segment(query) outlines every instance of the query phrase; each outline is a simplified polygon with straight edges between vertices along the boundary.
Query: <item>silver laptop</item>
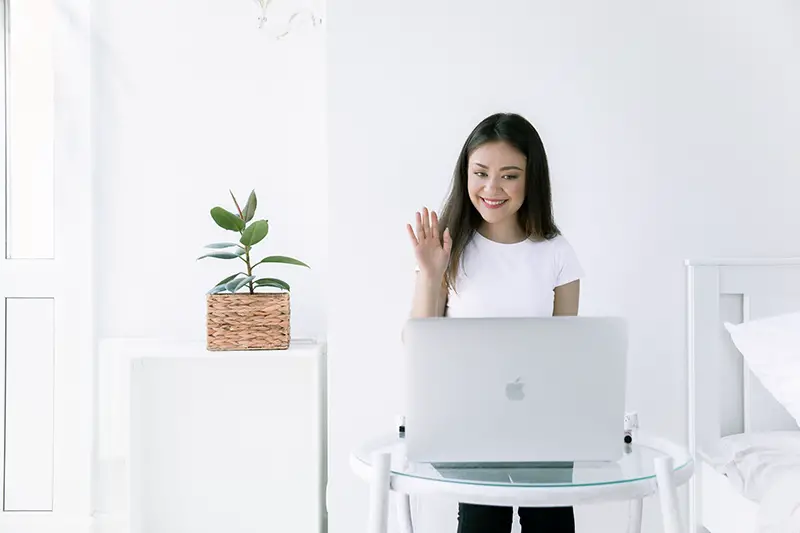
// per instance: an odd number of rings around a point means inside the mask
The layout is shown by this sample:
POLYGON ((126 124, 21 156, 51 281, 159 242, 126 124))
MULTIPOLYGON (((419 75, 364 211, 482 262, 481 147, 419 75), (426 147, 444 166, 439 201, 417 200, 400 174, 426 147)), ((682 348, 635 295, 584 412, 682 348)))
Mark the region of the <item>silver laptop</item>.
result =
POLYGON ((534 463, 567 463, 579 461, 614 461, 621 457, 623 450, 626 377, 627 325, 623 319, 608 317, 484 318, 438 318, 410 319, 403 329, 406 381, 405 439, 409 460, 434 463, 441 466, 534 463))

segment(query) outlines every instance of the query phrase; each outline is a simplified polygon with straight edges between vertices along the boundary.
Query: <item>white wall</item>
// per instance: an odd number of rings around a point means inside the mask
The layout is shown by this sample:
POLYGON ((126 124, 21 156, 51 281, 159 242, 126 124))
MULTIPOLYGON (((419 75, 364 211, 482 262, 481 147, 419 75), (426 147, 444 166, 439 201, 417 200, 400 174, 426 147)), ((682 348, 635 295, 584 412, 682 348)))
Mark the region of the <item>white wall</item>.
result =
MULTIPOLYGON (((278 43, 257 27, 258 7, 252 0, 219 3, 215 0, 141 0, 134 2, 94 1, 93 94, 95 177, 96 182, 98 333, 100 337, 128 336, 199 340, 205 333, 205 291, 236 268, 234 261, 212 260, 195 261, 207 243, 228 240, 232 234, 216 227, 208 212, 215 204, 234 209, 228 192, 231 188, 243 202, 253 187, 259 196, 258 216, 270 220, 270 235, 257 248, 264 256, 274 254, 295 256, 311 265, 311 271, 282 265, 260 271, 266 276, 281 277, 292 285, 292 333, 296 336, 324 336, 325 326, 323 277, 326 270, 327 183, 325 153, 324 68, 324 27, 303 28, 278 43)), ((276 0, 273 4, 283 12, 296 6, 321 4, 315 0, 276 0)))
MULTIPOLYGON (((362 0, 339 0, 328 7, 329 203, 329 327, 331 458, 330 532, 356 532, 365 524, 367 487, 348 472, 347 455, 354 444, 378 431, 390 431, 399 407, 398 334, 411 300, 413 260, 403 226, 421 205, 438 206, 444 196, 459 147, 474 124, 489 113, 507 109, 525 114, 540 129, 550 156, 558 223, 577 249, 587 271, 582 300, 583 314, 623 314, 631 321, 629 407, 638 410, 645 427, 681 441, 685 438, 684 259, 690 257, 799 255, 800 139, 800 9, 785 2, 687 0, 667 3, 568 1, 556 2, 409 1, 400 5, 362 0)), ((578 511, 579 527, 603 515, 602 531, 619 530, 624 518, 621 507, 578 511)), ((453 508, 423 512, 427 531, 454 531, 453 508)), ((648 531, 657 531, 658 511, 646 507, 648 531)))
MULTIPOLYGON (((233 208, 228 192, 231 188, 243 202, 253 187, 259 196, 258 217, 270 219, 271 234, 256 248, 262 255, 291 255, 307 262, 312 270, 283 266, 262 270, 263 275, 283 278, 292 285, 292 335, 323 338, 326 330, 324 277, 327 269, 327 169, 325 145, 325 82, 324 25, 316 28, 303 27, 282 41, 271 40, 266 29, 258 30, 259 9, 253 0, 221 2, 215 0, 121 1, 95 0, 93 4, 92 93, 95 212, 96 329, 98 338, 135 337, 198 341, 205 340, 205 292, 236 266, 234 262, 210 259, 196 262, 206 243, 229 240, 232 235, 216 227, 208 212, 215 204, 233 208)), ((114 513, 124 506, 124 458, 105 443, 114 441, 108 426, 101 426, 102 438, 97 435, 95 509, 114 513)), ((301 6, 312 6, 322 15, 323 2, 315 0, 273 0, 281 15, 301 6)), ((113 367, 101 359, 98 379, 111 379, 113 367)), ((99 390, 114 389, 107 381, 99 390)))

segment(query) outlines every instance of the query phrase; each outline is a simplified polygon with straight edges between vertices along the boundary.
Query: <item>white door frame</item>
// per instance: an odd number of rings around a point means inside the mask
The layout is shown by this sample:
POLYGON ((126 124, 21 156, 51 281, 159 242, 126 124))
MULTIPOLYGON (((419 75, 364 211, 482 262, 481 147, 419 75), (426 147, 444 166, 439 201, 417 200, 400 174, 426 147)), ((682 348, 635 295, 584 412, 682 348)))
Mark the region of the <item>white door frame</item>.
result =
MULTIPOLYGON (((31 512, 21 511, 5 512, 0 504, 0 531, 27 533, 74 531, 88 532, 91 524, 92 503, 91 492, 93 441, 94 335, 92 216, 91 101, 90 47, 92 38, 89 0, 51 0, 56 10, 53 47, 55 71, 54 164, 54 259, 25 260, 5 258, 5 253, 0 254, 0 332, 5 340, 6 297, 45 297, 54 299, 53 446, 52 510, 31 512)), ((5 365, 0 364, 0 431, 5 427, 5 365)), ((6 234, 6 179, 0 185, 0 208, 3 242, 6 234)), ((5 480, 5 451, 0 438, 0 481, 5 480)), ((26 0, 0 0, 5 14, 9 2, 26 0)), ((2 169, 6 169, 5 156, 0 154, 2 169)), ((2 126, 3 146, 6 131, 2 126)), ((0 353, 6 361, 4 348, 0 353)), ((1 497, 4 484, 0 483, 1 497)))

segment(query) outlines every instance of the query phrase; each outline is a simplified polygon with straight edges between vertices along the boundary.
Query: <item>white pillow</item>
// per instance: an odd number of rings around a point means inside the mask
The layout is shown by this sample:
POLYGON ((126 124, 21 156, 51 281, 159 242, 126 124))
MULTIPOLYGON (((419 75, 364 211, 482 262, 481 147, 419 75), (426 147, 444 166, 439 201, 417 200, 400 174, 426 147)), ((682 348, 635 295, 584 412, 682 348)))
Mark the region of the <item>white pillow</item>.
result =
POLYGON ((732 340, 753 373, 772 395, 800 425, 800 311, 750 321, 736 325, 725 323, 725 327, 731 335, 732 340))

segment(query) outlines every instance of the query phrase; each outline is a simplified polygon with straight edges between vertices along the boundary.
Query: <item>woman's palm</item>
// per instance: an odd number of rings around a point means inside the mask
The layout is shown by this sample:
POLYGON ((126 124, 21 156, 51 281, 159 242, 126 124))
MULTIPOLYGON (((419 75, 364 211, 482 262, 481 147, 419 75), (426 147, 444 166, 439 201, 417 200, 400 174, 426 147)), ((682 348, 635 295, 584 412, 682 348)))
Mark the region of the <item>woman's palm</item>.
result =
POLYGON ((445 274, 449 261, 452 244, 449 229, 445 228, 440 240, 438 217, 435 212, 428 213, 428 208, 423 208, 422 214, 416 212, 416 234, 410 223, 406 226, 411 239, 417 263, 421 271, 433 277, 439 278, 445 274))

